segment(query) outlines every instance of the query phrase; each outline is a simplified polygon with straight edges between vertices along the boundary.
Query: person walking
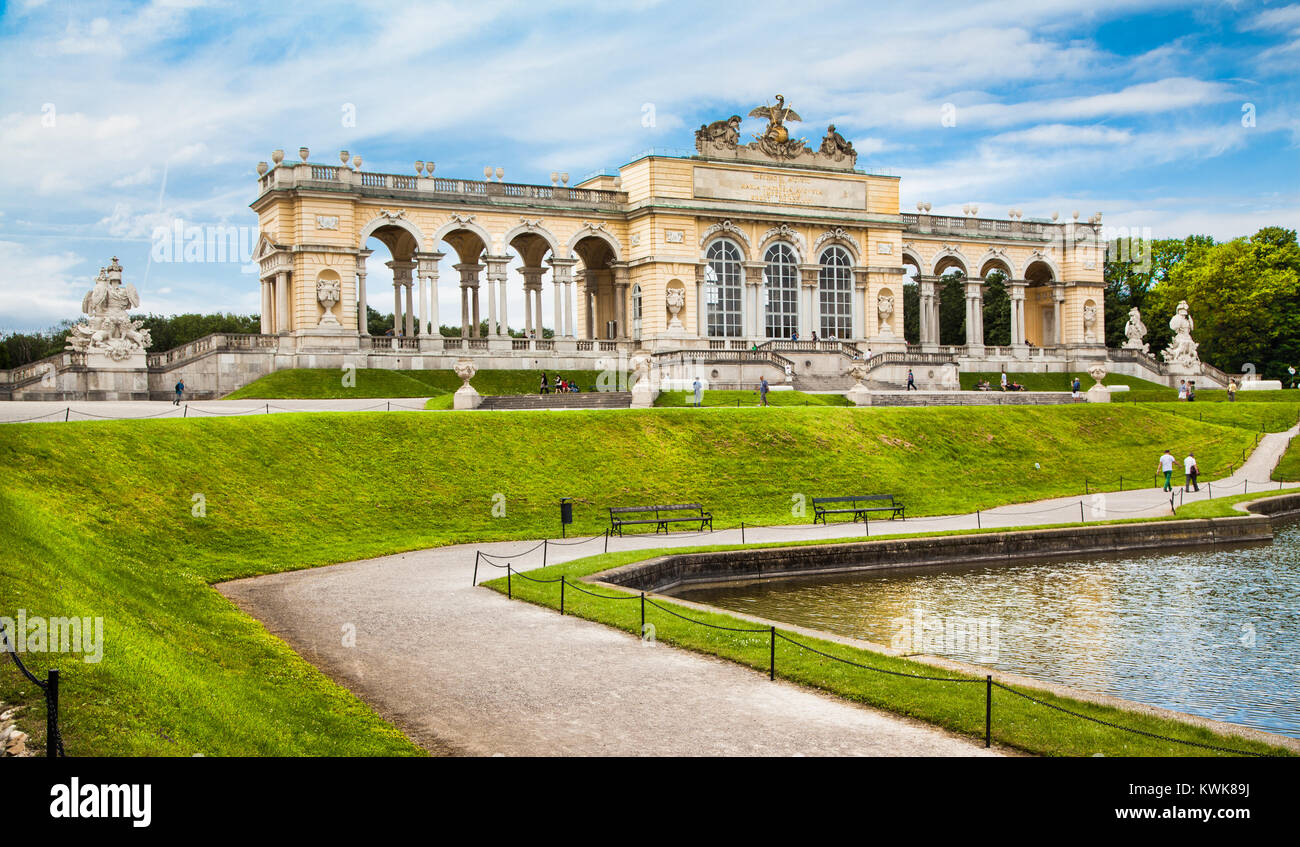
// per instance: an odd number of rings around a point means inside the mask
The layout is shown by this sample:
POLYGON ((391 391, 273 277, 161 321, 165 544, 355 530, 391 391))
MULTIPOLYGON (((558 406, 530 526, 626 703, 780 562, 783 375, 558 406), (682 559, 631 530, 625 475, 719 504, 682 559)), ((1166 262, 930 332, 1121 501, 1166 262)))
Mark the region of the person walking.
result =
POLYGON ((1175 460, 1171 450, 1167 449, 1160 457, 1158 461, 1158 466, 1160 470, 1164 475, 1164 491, 1172 491, 1171 481, 1175 460))
POLYGON ((1194 381, 1189 381, 1187 388, 1187 401, 1191 402, 1195 400, 1195 385, 1194 381))
POLYGON ((1187 384, 1185 380, 1180 380, 1177 400, 1184 401, 1187 399, 1187 384))
POLYGON ((907 376, 906 390, 917 390, 913 372, 911 368, 909 368, 907 376))
POLYGON ((1077 401, 1080 397, 1081 385, 1079 378, 1075 377, 1072 382, 1071 385, 1072 398, 1077 401))
POLYGON ((182 378, 181 380, 176 383, 174 391, 175 389, 174 405, 180 406, 185 386, 182 378))
POLYGON ((539 394, 549 394, 549 388, 547 376, 545 372, 542 372, 541 377, 539 394))
POLYGON ((1000 377, 1000 387, 1003 392, 1007 391, 1008 385, 1008 378, 1006 372, 1002 370, 1000 377))
POLYGON ((769 406, 768 399, 769 386, 765 376, 760 378, 760 384, 759 389, 762 406, 769 406))
POLYGON ((694 406, 697 408, 701 407, 702 403, 702 384, 698 376, 694 378, 693 387, 693 392, 694 406))
POLYGON ((1193 453, 1189 451, 1187 456, 1184 461, 1185 475, 1185 482, 1184 491, 1199 491, 1199 486, 1197 481, 1199 474, 1199 470, 1193 453))
POLYGON ((1238 387, 1236 381, 1232 379, 1230 379, 1227 389, 1227 394, 1229 402, 1235 402, 1235 398, 1238 387))

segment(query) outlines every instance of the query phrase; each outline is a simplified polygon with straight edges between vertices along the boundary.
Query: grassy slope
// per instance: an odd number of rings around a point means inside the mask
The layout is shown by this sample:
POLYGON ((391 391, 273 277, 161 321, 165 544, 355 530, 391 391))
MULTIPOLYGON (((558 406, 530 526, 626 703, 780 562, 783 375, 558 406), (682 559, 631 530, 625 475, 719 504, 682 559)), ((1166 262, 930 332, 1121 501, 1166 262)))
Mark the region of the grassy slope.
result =
MULTIPOLYGON (((771 391, 768 395, 769 405, 786 407, 793 406, 852 406, 851 402, 843 394, 811 394, 794 391, 771 391)), ((703 391, 702 396, 702 404, 706 407, 729 407, 758 406, 761 402, 757 391, 738 391, 703 391)), ((655 407, 691 407, 694 403, 692 391, 665 391, 660 393, 655 403, 655 407)))
POLYGON ((1286 452, 1280 460, 1271 477, 1273 480, 1289 482, 1300 481, 1300 436, 1293 438, 1286 452))
POLYGON ((1240 427, 1258 432, 1283 432, 1300 422, 1300 402, 1273 402, 1238 404, 1216 403, 1202 405, 1199 401, 1190 403, 1176 402, 1145 404, 1146 408, 1205 422, 1240 427))
MULTIPOLYGON (((395 370, 366 368, 356 370, 355 386, 343 386, 343 371, 339 369, 291 369, 273 372, 231 393, 224 399, 323 399, 389 397, 420 397, 439 396, 453 392, 461 386, 461 380, 450 370, 395 370)), ((482 394, 489 395, 537 393, 542 370, 481 370, 470 383, 482 394)), ((590 390, 596 386, 599 371, 577 370, 573 371, 547 371, 548 380, 553 383, 555 376, 570 380, 577 380, 582 390, 590 390)))
MULTIPOLYGON (((393 412, 15 425, 0 428, 0 464, 7 472, 0 498, 0 610, 27 609, 31 615, 103 615, 107 656, 98 666, 64 660, 67 743, 74 754, 253 754, 410 753, 414 749, 392 729, 206 586, 216 581, 468 540, 535 537, 556 532, 556 497, 580 497, 574 534, 600 531, 604 505, 698 499, 711 507, 719 524, 801 522, 790 514, 791 495, 892 490, 919 516, 1080 492, 1081 463, 1147 474, 1164 442, 1193 446, 1209 474, 1255 443, 1250 431, 1199 422, 1139 406, 1093 406, 1043 408, 789 409, 774 420, 768 410, 748 409, 702 415, 692 410, 445 415, 393 412), (190 515, 195 492, 206 496, 206 517, 190 515), (492 517, 492 496, 506 495, 506 516, 492 517), (582 451, 541 449, 567 443, 582 451)), ((0 672, 0 700, 33 704, 36 694, 11 671, 0 672)), ((45 657, 33 655, 35 668, 49 667, 45 657)))

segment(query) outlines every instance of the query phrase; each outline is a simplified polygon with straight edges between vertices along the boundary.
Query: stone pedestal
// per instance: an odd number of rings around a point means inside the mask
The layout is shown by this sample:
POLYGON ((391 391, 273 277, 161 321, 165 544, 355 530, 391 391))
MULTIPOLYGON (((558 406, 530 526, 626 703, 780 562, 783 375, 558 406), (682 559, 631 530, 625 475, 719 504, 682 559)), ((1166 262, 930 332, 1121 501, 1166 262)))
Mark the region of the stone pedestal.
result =
POLYGON ((1086 398, 1088 403, 1109 403, 1111 400, 1111 393, 1109 389, 1101 385, 1095 385, 1087 391, 1086 398))
POLYGON ((868 406, 872 405, 872 398, 873 394, 865 385, 858 383, 844 395, 856 406, 868 406))
POLYGON ((481 404, 483 399, 477 390, 468 384, 464 384, 461 388, 456 391, 453 397, 453 408, 456 410, 472 410, 478 408, 481 404))
POLYGON ((638 379, 632 388, 631 408, 652 408, 659 391, 651 387, 649 379, 638 379))

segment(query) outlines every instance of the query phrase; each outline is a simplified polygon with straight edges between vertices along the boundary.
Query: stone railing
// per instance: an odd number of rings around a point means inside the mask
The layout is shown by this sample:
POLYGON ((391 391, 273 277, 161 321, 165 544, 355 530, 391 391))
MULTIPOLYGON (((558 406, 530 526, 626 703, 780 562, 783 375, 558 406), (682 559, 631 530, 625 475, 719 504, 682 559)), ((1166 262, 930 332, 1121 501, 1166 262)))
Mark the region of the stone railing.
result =
POLYGON ((7 372, 8 378, 0 381, 0 385, 10 388, 18 388, 74 367, 85 366, 86 354, 73 351, 64 351, 14 368, 7 372))
POLYGON ((793 370, 794 365, 793 361, 769 349, 749 350, 683 350, 656 352, 652 356, 662 364, 673 360, 730 363, 768 363, 783 368, 789 367, 793 370))
POLYGON ((363 194, 381 194, 409 198, 427 197, 431 199, 446 198, 469 199, 477 201, 510 200, 538 201, 568 205, 606 208, 615 208, 627 203, 627 192, 553 185, 536 185, 355 171, 348 167, 312 164, 282 163, 259 178, 259 193, 298 187, 353 190, 363 194))
POLYGON ((1058 238, 1065 224, 1048 223, 1033 221, 987 219, 983 218, 903 213, 901 217, 906 231, 914 233, 996 237, 1015 237, 1039 239, 1058 238))
POLYGON ((369 336, 368 346, 373 351, 386 351, 419 350, 419 337, 389 336, 369 336))
POLYGON ((906 351, 893 351, 874 354, 863 363, 866 370, 869 374, 882 366, 897 365, 920 366, 931 366, 954 365, 958 363, 955 355, 941 352, 918 352, 910 349, 906 351))
POLYGON ((163 352, 147 354, 146 361, 148 368, 161 368, 191 360, 215 351, 226 350, 253 350, 274 348, 278 346, 278 339, 276 335, 213 333, 186 344, 163 352))

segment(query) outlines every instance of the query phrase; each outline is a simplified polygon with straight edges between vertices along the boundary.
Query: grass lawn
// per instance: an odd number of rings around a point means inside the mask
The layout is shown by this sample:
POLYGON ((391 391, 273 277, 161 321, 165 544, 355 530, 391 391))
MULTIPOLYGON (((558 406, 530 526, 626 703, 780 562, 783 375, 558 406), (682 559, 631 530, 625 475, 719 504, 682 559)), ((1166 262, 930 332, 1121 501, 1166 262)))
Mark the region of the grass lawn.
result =
MULTIPOLYGON (((769 405, 778 407, 831 406, 843 407, 854 405, 842 394, 813 394, 794 391, 770 391, 768 395, 769 405)), ((761 401, 757 391, 706 391, 702 391, 702 406, 707 407, 730 407, 759 406, 761 401)), ((693 407, 693 391, 662 391, 654 403, 656 407, 693 407)))
MULTIPOLYGON (((355 386, 343 385, 344 372, 340 369, 290 369, 273 372, 227 395, 224 399, 324 399, 390 397, 438 397, 451 394, 461 386, 461 381, 452 370, 398 370, 364 368, 355 370, 355 386)), ((539 390, 542 370, 480 370, 470 382, 482 395, 531 394, 539 390)), ((557 375, 566 380, 575 380, 584 391, 595 390, 600 371, 586 370, 546 371, 551 384, 557 375)), ((449 396, 445 408, 452 408, 449 396)))
MULTIPOLYGON (((1015 382, 1024 386, 1027 391, 1050 391, 1069 392, 1073 378, 1079 378, 1083 392, 1095 384, 1095 380, 1085 372, 1055 373, 1029 372, 1007 372, 1008 382, 1015 382)), ((1176 397, 1176 392, 1162 385, 1139 378, 1111 372, 1103 381, 1103 385, 1127 385, 1134 390, 1162 390, 1176 397)), ((962 390, 976 390, 980 381, 988 381, 994 390, 999 390, 1001 372, 971 372, 960 373, 960 383, 962 390)))
POLYGON ((1293 482, 1300 481, 1300 436, 1293 438, 1286 452, 1274 470, 1271 479, 1278 481, 1293 482))
MULTIPOLYGON (((927 664, 789 632, 787 636, 824 653, 894 674, 872 672, 816 655, 778 637, 776 643, 775 673, 785 679, 899 714, 917 718, 977 739, 984 737, 985 687, 981 677, 952 673, 927 664), (964 679, 968 682, 939 682, 901 677, 896 673, 964 679)), ((1057 712, 995 687, 993 694, 992 739, 1035 754, 1077 756, 1220 756, 1228 754, 1125 732, 1057 712)), ((770 669, 772 636, 767 632, 737 632, 708 628, 675 617, 647 603, 644 620, 653 626, 656 641, 724 658, 765 673, 770 669)), ((1188 724, 1013 686, 1040 700, 1077 713, 1144 732, 1236 750, 1291 756, 1291 751, 1214 732, 1188 724)), ((737 546, 713 546, 688 549, 667 549, 604 554, 528 572, 510 580, 513 597, 558 610, 561 586, 530 581, 565 577, 572 581, 590 574, 664 554, 729 549, 737 546)), ((610 600, 603 597, 636 597, 636 592, 600 587, 596 597, 571 588, 564 592, 564 613, 597 621, 634 634, 641 634, 641 604, 634 600, 610 600)), ((654 602, 671 607, 679 614, 720 627, 751 630, 756 624, 723 612, 705 612, 658 597, 654 602)), ((495 578, 483 584, 503 593, 507 590, 505 578, 495 578)))
POLYGON ((1143 404, 1148 408, 1204 422, 1240 427, 1258 432, 1282 432, 1296 425, 1300 420, 1300 402, 1270 402, 1241 404, 1215 403, 1203 405, 1199 400, 1192 402, 1170 402, 1143 404))
MULTIPOLYGON (((555 535, 559 496, 578 497, 573 534, 593 534, 607 525, 604 507, 652 502, 703 501, 723 526, 804 522, 791 514, 791 497, 880 491, 898 494, 914 515, 950 513, 1082 492, 1082 475, 1099 468, 1148 478, 1163 446, 1194 447, 1207 476, 1213 476, 1254 444, 1254 433, 1138 405, 1049 407, 791 408, 774 420, 767 409, 740 409, 703 415, 695 410, 528 412, 429 415, 418 412, 336 413, 0 426, 0 545, 0 614, 103 616, 106 654, 99 664, 63 661, 65 741, 71 755, 255 755, 412 754, 420 752, 346 690, 335 685, 209 587, 212 582, 460 542, 555 535), (505 516, 492 516, 496 494, 505 495, 505 516)), ((22 724, 39 745, 43 716, 37 692, 11 669, 0 671, 0 701, 30 705, 22 724)), ((51 665, 47 655, 28 654, 38 673, 51 665)))

